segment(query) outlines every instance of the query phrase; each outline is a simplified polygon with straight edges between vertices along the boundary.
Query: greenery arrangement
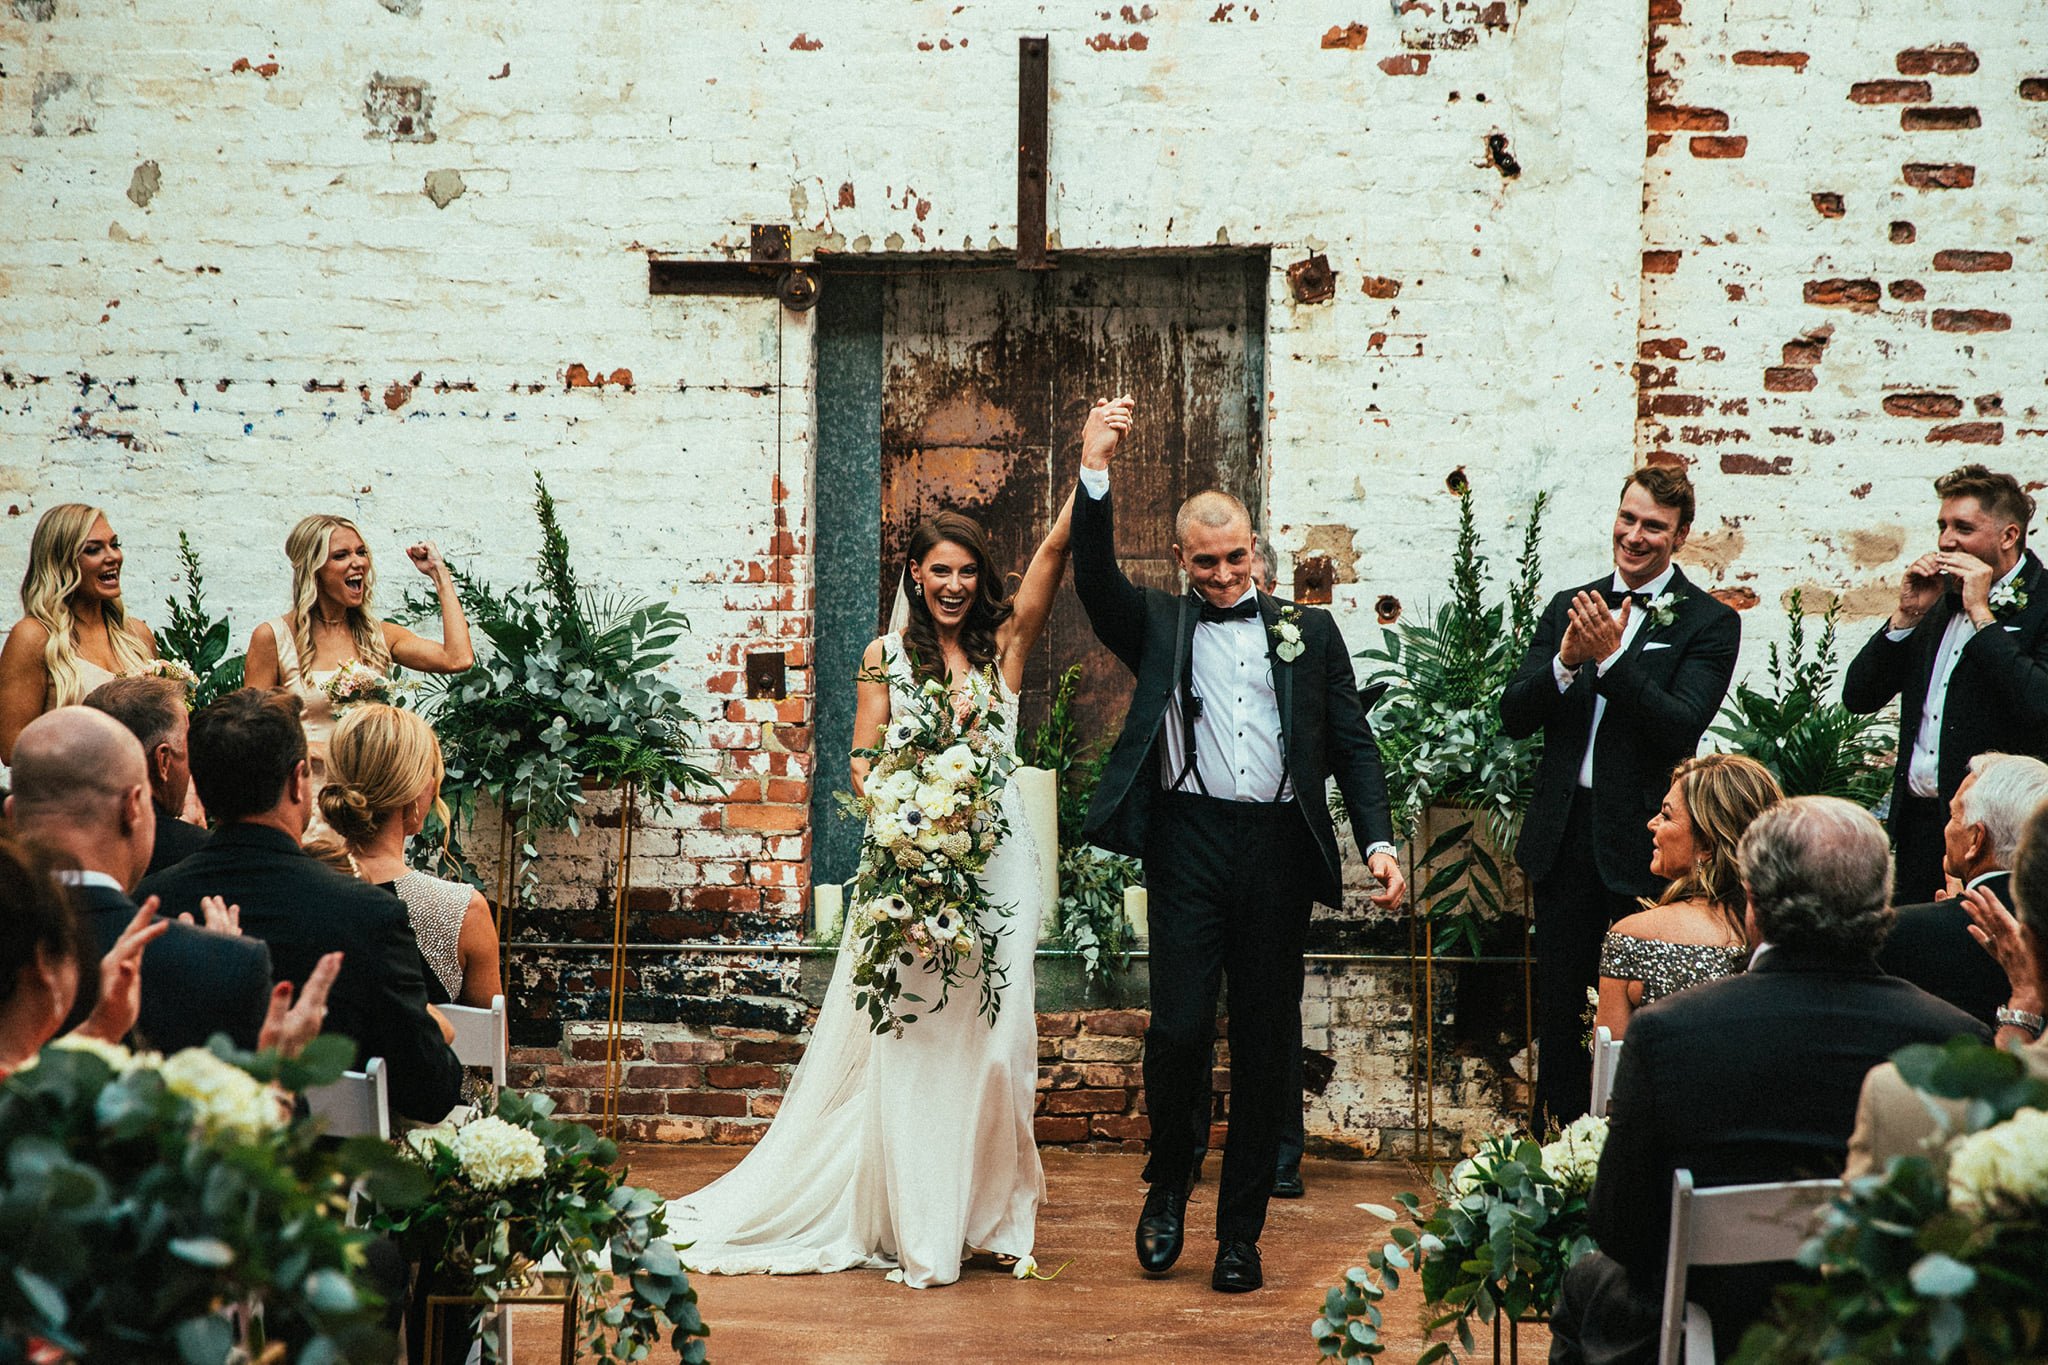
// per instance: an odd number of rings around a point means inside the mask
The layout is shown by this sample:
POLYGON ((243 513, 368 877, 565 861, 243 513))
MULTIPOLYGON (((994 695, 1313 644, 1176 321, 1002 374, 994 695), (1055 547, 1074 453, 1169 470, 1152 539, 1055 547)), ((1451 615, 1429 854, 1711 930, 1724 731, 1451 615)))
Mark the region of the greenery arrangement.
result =
POLYGON ((1052 771, 1058 792, 1059 896, 1055 919, 1055 941, 1075 952, 1086 981, 1100 982, 1113 962, 1126 966, 1134 943, 1123 909, 1124 889, 1142 882, 1142 869, 1136 860, 1103 850, 1085 841, 1082 832, 1088 807, 1116 734, 1084 739, 1073 703, 1081 670, 1078 664, 1066 669, 1055 685, 1047 720, 1019 744, 1019 763, 1052 771))
POLYGON ((411 1184, 388 1146, 373 1139, 320 1145, 310 1124, 290 1123, 270 1080, 295 1090, 336 1080, 354 1052, 345 1038, 317 1038, 297 1060, 236 1053, 224 1039, 165 1058, 92 1041, 60 1040, 0 1085, 0 1147, 7 1155, 0 1181, 0 1355, 39 1339, 62 1358, 90 1365, 147 1360, 217 1365, 239 1346, 249 1359, 267 1359, 265 1338, 292 1341, 298 1361, 389 1361, 396 1345, 379 1327, 379 1299, 358 1277, 369 1233, 344 1226, 348 1182, 360 1176, 383 1197, 407 1197, 411 1184), (237 1327, 228 1307, 250 1308, 237 1327))
MULTIPOLYGON (((1456 1339, 1432 1342, 1420 1355, 1418 1365, 1470 1356, 1478 1350, 1472 1324, 1546 1314, 1554 1304, 1566 1269, 1591 1249, 1586 1204, 1606 1135, 1606 1120, 1588 1116, 1575 1121, 1547 1146, 1507 1133, 1486 1138, 1475 1154, 1435 1179, 1433 1210, 1424 1216, 1417 1196, 1405 1192, 1395 1197, 1409 1225, 1396 1224, 1389 1232, 1391 1241, 1368 1255, 1368 1267, 1355 1267, 1326 1295, 1323 1314, 1310 1327, 1322 1356, 1348 1359, 1382 1354, 1380 1299, 1397 1286, 1402 1270, 1418 1271, 1425 1302, 1424 1331, 1431 1335, 1450 1327, 1456 1339)), ((1400 1216, 1393 1209, 1368 1205, 1367 1210, 1392 1222, 1400 1216)))
POLYGON ((616 1145, 582 1125, 553 1119, 551 1099, 501 1090, 487 1113, 456 1127, 438 1126, 409 1133, 405 1146, 425 1187, 424 1198, 378 1205, 370 1226, 394 1236, 409 1256, 440 1271, 422 1290, 469 1294, 479 1300, 475 1323, 487 1363, 497 1361, 497 1334, 480 1330, 498 1302, 550 1255, 557 1258, 580 1295, 579 1357, 610 1361, 645 1361, 660 1344, 666 1324, 670 1346, 687 1362, 703 1362, 708 1330, 696 1308, 697 1297, 665 1228, 665 1200, 653 1191, 624 1184, 616 1145))
MULTIPOLYGON (((536 581, 502 591, 460 570, 452 570, 465 613, 490 650, 470 671, 428 682, 423 700, 443 745, 448 774, 442 790, 456 828, 470 824, 480 795, 500 802, 513 829, 521 883, 530 893, 535 881, 531 836, 536 830, 560 828, 579 833, 584 781, 631 787, 657 812, 691 792, 717 786, 714 775, 690 759, 696 721, 679 689, 660 675, 673 645, 690 626, 684 614, 665 604, 598 594, 578 584, 568 543, 544 480, 536 473, 534 507, 542 535, 536 581)), ((439 610, 417 587, 406 608, 420 618, 439 610)))
POLYGON ((199 558, 184 530, 179 531, 179 559, 185 584, 184 599, 167 598, 168 624, 152 633, 160 658, 183 666, 191 672, 189 704, 194 711, 243 686, 244 654, 227 655, 233 632, 228 617, 211 618, 206 609, 199 558))
POLYGON ((1937 1151, 1893 1159, 1885 1173, 1859 1179, 1825 1212, 1820 1230, 1801 1252, 1801 1264, 1820 1272, 1819 1282, 1781 1287, 1770 1319, 1749 1329, 1736 1358, 1743 1365, 1814 1365, 1826 1361, 2006 1362, 2048 1357, 2048 1313, 2042 1299, 2042 1267, 2048 1264, 2048 1083, 2029 1076, 2019 1056, 1961 1037, 1940 1048, 1918 1044, 1893 1056, 1906 1082, 1926 1094, 1958 1102, 1958 1128, 1937 1151))
POLYGON ((1883 714, 1857 715, 1834 700, 1837 669, 1836 634, 1840 600, 1831 601, 1822 617, 1822 630, 1809 655, 1801 590, 1794 588, 1786 601, 1789 629, 1785 652, 1773 643, 1767 652, 1768 691, 1760 691, 1739 683, 1712 733, 1771 770, 1788 796, 1832 795, 1871 807, 1892 789, 1892 722, 1883 714))
POLYGON ((1470 484, 1459 477, 1459 535, 1449 583, 1450 595, 1432 617, 1398 623, 1357 656, 1373 667, 1365 682, 1387 684, 1373 715, 1397 831, 1412 840, 1430 806, 1458 806, 1470 815, 1434 836, 1416 867, 1416 903, 1435 924, 1435 951, 1481 950, 1483 926, 1502 917, 1510 905, 1500 854, 1514 843, 1541 748, 1541 735, 1518 741, 1502 733, 1497 700, 1523 657, 1535 627, 1541 574, 1539 547, 1548 494, 1539 494, 1532 503, 1506 602, 1485 601, 1491 575, 1477 530, 1470 484))

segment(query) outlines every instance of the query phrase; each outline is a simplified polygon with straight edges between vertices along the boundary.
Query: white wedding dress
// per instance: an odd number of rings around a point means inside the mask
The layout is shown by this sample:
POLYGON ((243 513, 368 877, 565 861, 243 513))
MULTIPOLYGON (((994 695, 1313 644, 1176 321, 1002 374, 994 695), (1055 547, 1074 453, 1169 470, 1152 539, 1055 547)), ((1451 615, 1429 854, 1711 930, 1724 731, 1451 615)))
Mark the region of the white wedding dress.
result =
MULTIPOLYGON (((992 905, 1012 908, 994 953, 1008 972, 993 1025, 981 1015, 979 977, 959 982, 943 1010, 922 1012, 899 1036, 871 1033, 867 1013, 855 1007, 851 981, 853 929, 849 923, 811 1038, 768 1132, 734 1170, 667 1208, 667 1224, 689 1270, 711 1273, 820 1273, 855 1268, 887 1268, 906 1285, 923 1288, 955 1281, 965 1254, 976 1249, 1018 1258, 1030 1253, 1045 1182, 1032 1128, 1038 1062, 1033 960, 1043 908, 1037 840, 1013 785, 1001 798, 1010 833, 991 856, 982 877, 992 905)), ((886 637, 893 711, 904 707, 915 686, 899 634, 886 637)), ((1019 700, 998 678, 1005 743, 1014 744, 1019 700)))

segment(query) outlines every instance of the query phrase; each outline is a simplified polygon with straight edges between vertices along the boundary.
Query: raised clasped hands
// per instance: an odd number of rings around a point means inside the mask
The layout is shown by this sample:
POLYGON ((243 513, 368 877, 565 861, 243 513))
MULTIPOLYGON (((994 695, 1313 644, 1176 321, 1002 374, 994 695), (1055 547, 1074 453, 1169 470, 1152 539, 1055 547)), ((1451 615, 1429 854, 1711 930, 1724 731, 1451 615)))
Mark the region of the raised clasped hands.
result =
POLYGON ((1625 600, 1618 615, 1609 610, 1603 597, 1596 593, 1581 590, 1570 603, 1568 622, 1559 646, 1559 660, 1568 668, 1576 668, 1586 663, 1606 658, 1620 648, 1633 603, 1625 600))
POLYGON ((1400 871, 1398 859, 1393 854, 1383 850, 1372 855, 1367 860, 1368 869, 1380 884, 1380 889, 1370 895, 1371 902, 1382 908, 1392 908, 1399 905, 1405 897, 1406 889, 1405 880, 1400 871))
POLYGON ((1084 467, 1099 470, 1108 469, 1111 458, 1131 426, 1134 400, 1127 394, 1111 399, 1100 400, 1090 408, 1082 436, 1082 463, 1084 467))
POLYGON ((1908 566, 1902 581, 1898 606, 1890 622, 1892 629, 1905 630, 1915 627, 1953 582, 1962 595, 1964 610, 1980 625, 1988 623, 1993 617, 1988 598, 1995 571, 1992 565, 1974 555, 1961 551, 1937 551, 1923 555, 1908 566))

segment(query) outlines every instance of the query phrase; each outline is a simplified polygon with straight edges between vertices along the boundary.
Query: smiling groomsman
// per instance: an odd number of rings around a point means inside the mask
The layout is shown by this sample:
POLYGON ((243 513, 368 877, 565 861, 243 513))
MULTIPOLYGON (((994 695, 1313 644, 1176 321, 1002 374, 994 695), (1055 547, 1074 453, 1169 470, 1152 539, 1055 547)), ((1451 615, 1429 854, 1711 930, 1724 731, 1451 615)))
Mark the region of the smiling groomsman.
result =
POLYGON ((1894 614, 1851 663, 1844 678, 1843 704, 1854 713, 1873 713, 1897 696, 1901 704, 1901 728, 1889 823, 1894 848, 1896 897, 1902 902, 1933 901, 1943 896, 1943 832, 1949 805, 1977 754, 1992 751, 2048 757, 2048 588, 2041 563, 2025 543, 2035 503, 2013 476, 1969 463, 1933 481, 1940 502, 1937 549, 1907 566, 1894 614))
POLYGON ((1591 1062, 1584 1040, 1587 992, 1596 983, 1600 944, 1610 924, 1662 889, 1650 872, 1652 845, 1647 822, 1657 811, 1675 764, 1692 755, 1730 685, 1741 637, 1737 613, 1688 580, 1672 561, 1687 539, 1695 511, 1695 492, 1682 469, 1646 465, 1626 477, 1612 531, 1613 571, 1550 600, 1523 661, 1499 701, 1504 730, 1517 739, 1543 731, 1546 740, 1516 855, 1535 892, 1539 1119, 1565 1123, 1587 1111, 1591 1062))

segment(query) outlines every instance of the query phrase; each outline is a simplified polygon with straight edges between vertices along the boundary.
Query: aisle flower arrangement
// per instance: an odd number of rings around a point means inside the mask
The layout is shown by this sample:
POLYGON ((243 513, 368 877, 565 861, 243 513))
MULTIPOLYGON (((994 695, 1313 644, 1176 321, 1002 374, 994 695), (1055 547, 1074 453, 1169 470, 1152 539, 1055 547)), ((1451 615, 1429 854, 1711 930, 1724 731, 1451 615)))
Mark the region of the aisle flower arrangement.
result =
POLYGON ((1485 1138, 1475 1153, 1433 1180, 1434 1205, 1425 1216, 1418 1196, 1405 1192, 1395 1197, 1402 1213, 1377 1205, 1360 1206, 1397 1224, 1389 1231, 1390 1242, 1368 1255, 1368 1267, 1355 1267, 1325 1297, 1324 1312, 1311 1326, 1322 1357, 1350 1359, 1382 1353, 1380 1300, 1398 1284, 1401 1271, 1418 1272, 1426 1307, 1422 1327, 1430 1336, 1449 1328, 1456 1339, 1433 1341, 1419 1357, 1419 1365, 1458 1360, 1478 1350, 1473 1325, 1549 1314, 1567 1268, 1595 1247, 1588 1233, 1587 1201, 1607 1133, 1606 1119, 1589 1116, 1576 1120, 1547 1145, 1510 1133, 1485 1138))
POLYGON ((1013 907, 993 905, 979 877, 1008 827, 999 802, 1014 762, 1003 739, 996 689, 989 677, 977 674, 964 698, 954 699, 940 680, 926 681, 912 704, 894 715, 877 748, 857 751, 872 762, 861 796, 844 798, 867 825, 851 895, 857 955, 852 975, 856 1004, 867 1012, 872 1032, 900 1034, 922 1014, 944 1008, 954 988, 971 979, 980 983, 979 1013, 994 1023, 1004 974, 992 950, 1013 907), (935 1000, 908 988, 937 992, 935 1000))
MULTIPOLYGON (((653 1191, 624 1184, 616 1145, 583 1125, 554 1119, 551 1099, 504 1090, 491 1102, 489 1112, 458 1125, 440 1125, 408 1133, 404 1149, 424 1179, 424 1198, 377 1207, 370 1224, 395 1238, 412 1259, 431 1269, 421 1292, 463 1294, 476 1300, 474 1325, 480 1329, 502 1297, 519 1291, 551 1257, 578 1295, 580 1358, 613 1361, 647 1360, 664 1338, 686 1363, 704 1361, 706 1328, 676 1248, 666 1236, 664 1199, 653 1191)), ((486 1363, 497 1360, 497 1334, 479 1331, 486 1363)))
POLYGON ((405 1182, 388 1147, 371 1139, 323 1147, 310 1123, 293 1123, 273 1080, 293 1089, 337 1079, 353 1047, 339 1037, 315 1040, 296 1061, 234 1052, 225 1042, 162 1057, 74 1037, 52 1044, 0 1086, 0 1345, 29 1343, 40 1359, 95 1362, 275 1359, 279 1340, 293 1341, 299 1360, 389 1361, 396 1345, 379 1327, 379 1299, 359 1277, 369 1233, 345 1226, 347 1182, 361 1176, 371 1188, 402 1197, 405 1182))

